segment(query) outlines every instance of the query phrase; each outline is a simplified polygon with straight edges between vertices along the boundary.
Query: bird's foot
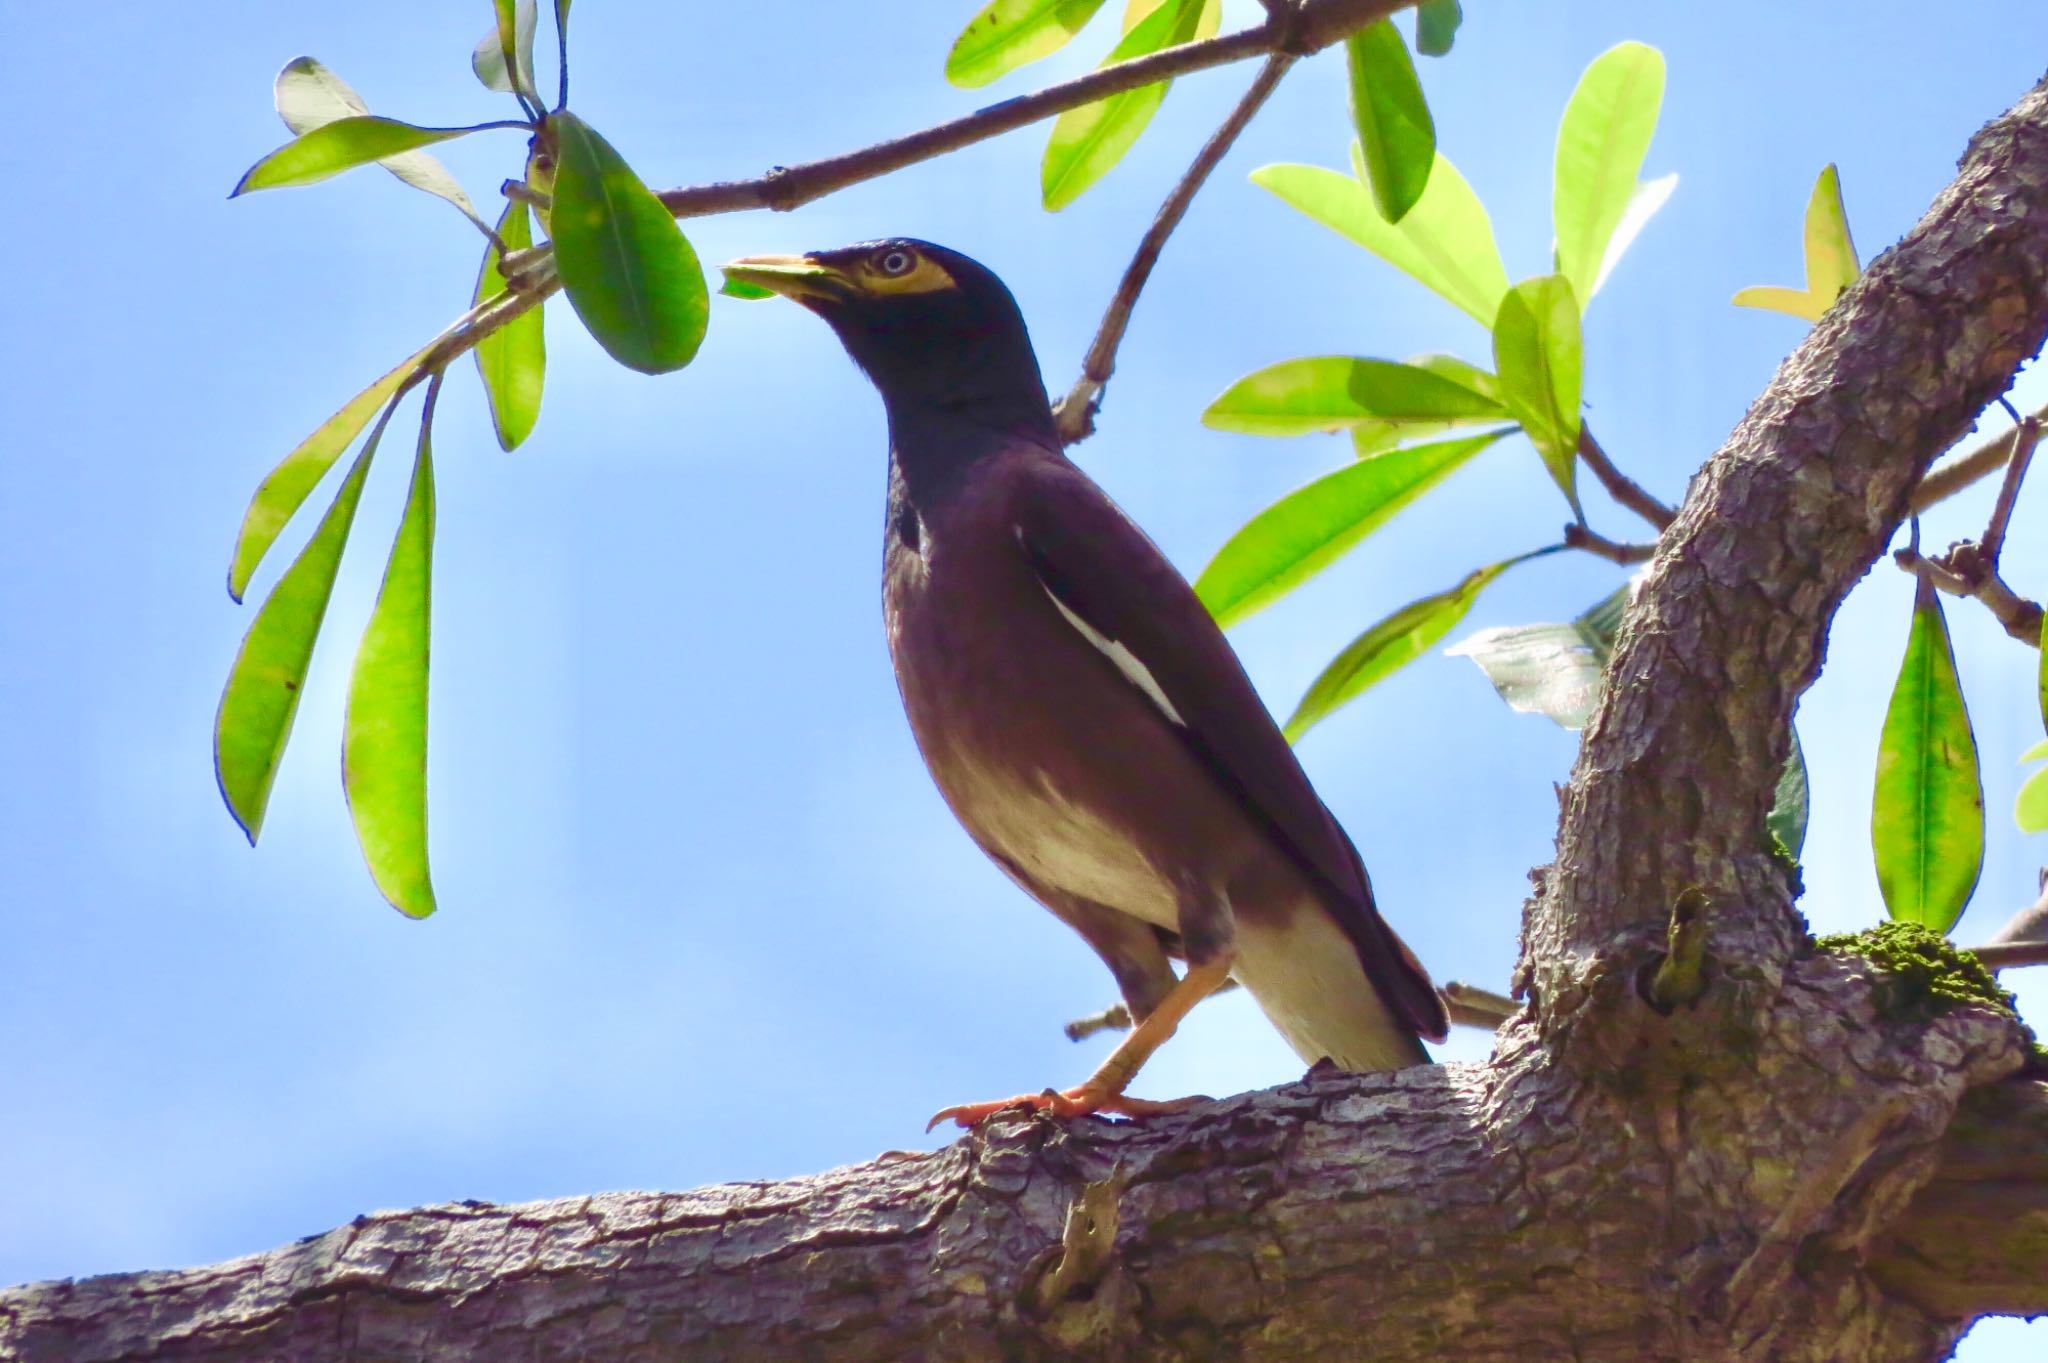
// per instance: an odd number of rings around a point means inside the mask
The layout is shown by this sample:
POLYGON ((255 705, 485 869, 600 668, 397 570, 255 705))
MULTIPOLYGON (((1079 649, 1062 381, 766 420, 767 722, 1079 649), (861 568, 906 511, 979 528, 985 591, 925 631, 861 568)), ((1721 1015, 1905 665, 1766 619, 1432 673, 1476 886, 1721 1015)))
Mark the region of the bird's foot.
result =
POLYGON ((1201 1094, 1172 1100, 1148 1100, 1109 1090, 1105 1087, 1086 1083, 1063 1091, 1047 1089, 1039 1093, 1018 1095, 1004 1100, 958 1105, 940 1110, 929 1121, 927 1131, 950 1119, 960 1128, 973 1128, 995 1114, 1007 1111, 1046 1112, 1063 1119, 1097 1113, 1109 1113, 1137 1117, 1177 1113, 1213 1100, 1201 1094))

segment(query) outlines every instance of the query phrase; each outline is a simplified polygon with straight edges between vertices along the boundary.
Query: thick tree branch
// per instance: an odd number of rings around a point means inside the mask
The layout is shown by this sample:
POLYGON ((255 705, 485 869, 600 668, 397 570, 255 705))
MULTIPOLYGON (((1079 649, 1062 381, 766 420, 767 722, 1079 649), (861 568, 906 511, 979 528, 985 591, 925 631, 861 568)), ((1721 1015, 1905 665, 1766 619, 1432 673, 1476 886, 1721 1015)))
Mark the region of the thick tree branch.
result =
POLYGON ((1056 423, 1062 442, 1070 446, 1092 434, 1102 392, 1114 370, 1115 358, 1138 298, 1147 283, 1169 236, 1175 231, 1200 188, 1297 59, 1293 54, 1282 52, 1269 57, 1239 103, 1202 148, 1160 208, 1121 279, 1090 346, 1075 384, 1053 407, 1056 423))
POLYGON ((1410 7, 1415 0, 1302 0, 1273 7, 1263 24, 1112 65, 899 138, 813 162, 777 168, 760 177, 668 190, 657 197, 678 218, 761 208, 789 210, 836 191, 1130 89, 1255 56, 1271 54, 1308 55, 1377 20, 1410 7))

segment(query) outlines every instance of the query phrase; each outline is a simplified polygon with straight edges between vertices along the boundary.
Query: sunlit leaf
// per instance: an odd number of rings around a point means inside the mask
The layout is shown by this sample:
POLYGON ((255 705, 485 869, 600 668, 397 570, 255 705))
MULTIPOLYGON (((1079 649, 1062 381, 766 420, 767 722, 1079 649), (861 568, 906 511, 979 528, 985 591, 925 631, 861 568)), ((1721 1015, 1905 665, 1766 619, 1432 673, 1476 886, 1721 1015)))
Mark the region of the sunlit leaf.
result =
POLYGON ((239 181, 229 197, 262 189, 312 184, 359 165, 383 161, 398 154, 465 135, 476 128, 424 128, 377 116, 352 116, 318 126, 258 161, 239 181))
POLYGON ((1367 171, 1366 179, 1380 213, 1390 223, 1397 223, 1423 194, 1436 157, 1435 127, 1406 44, 1391 20, 1380 20, 1353 33, 1346 41, 1352 113, 1367 171))
POLYGON ((1523 281, 1503 297, 1494 329, 1494 355, 1502 394, 1508 408, 1523 427, 1551 475, 1578 514, 1575 478, 1579 432, 1582 359, 1579 309, 1569 283, 1560 275, 1545 275, 1523 281))
POLYGON ((955 42, 946 62, 945 77, 956 86, 972 88, 986 85, 1010 71, 1057 51, 1094 16, 1104 0, 992 0, 971 20, 955 42))
MULTIPOLYGON (((2022 831, 2032 833, 2048 831, 2048 767, 2034 773, 2021 787, 2015 805, 2015 819, 2022 831)), ((2048 739, 2022 753, 2019 760, 2023 763, 2048 759, 2048 739)))
POLYGON ((2044 614, 2042 630, 2038 645, 2039 649, 2037 669, 2037 698, 2044 725, 2048 728, 2048 614, 2044 614))
POLYGON ((1791 751, 1774 793, 1773 805, 1766 818, 1766 828, 1789 855, 1796 859, 1801 855, 1808 825, 1810 796, 1807 769, 1798 735, 1795 730, 1791 735, 1791 751))
POLYGON ((1610 244, 1636 191, 1639 174, 1658 120, 1665 83, 1665 62, 1660 52, 1639 42, 1623 42, 1603 53, 1588 66, 1569 101, 1560 124, 1554 164, 1553 203, 1557 272, 1565 277, 1580 303, 1589 302, 1602 274, 1610 244))
POLYGON ((1668 200, 1679 183, 1679 175, 1675 171, 1657 179, 1638 183, 1609 242, 1593 287, 1595 294, 1602 288, 1614 268, 1646 224, 1668 200))
POLYGON ((1733 300, 1736 305, 1781 312, 1816 322, 1861 272, 1843 206, 1837 167, 1830 162, 1818 176, 1806 210, 1803 235, 1806 282, 1803 291, 1773 286, 1754 286, 1738 291, 1733 300))
POLYGON ((723 295, 746 300, 762 300, 776 297, 773 291, 752 283, 728 276, 724 280, 718 292, 723 295))
POLYGON ((494 0, 497 21, 476 45, 472 54, 472 69, 481 83, 491 90, 507 93, 517 90, 537 99, 533 62, 534 40, 537 18, 537 0, 494 0), (517 55, 517 80, 515 85, 512 67, 506 60, 506 39, 511 39, 512 49, 517 55))
POLYGON ((1447 656, 1469 657, 1481 669, 1504 701, 1516 711, 1543 714, 1568 730, 1579 730, 1589 721, 1600 697, 1604 670, 1612 654, 1620 619, 1634 588, 1628 583, 1571 622, 1499 627, 1480 631, 1445 650, 1447 656))
POLYGON ((215 732, 215 769, 220 790, 230 812, 253 845, 258 839, 278 766, 290 734, 310 662, 363 486, 391 411, 388 407, 346 476, 334 500, 310 540, 259 609, 239 649, 218 708, 215 732))
POLYGON ((1508 284, 1486 211, 1455 166, 1439 151, 1421 197, 1397 225, 1388 223, 1381 215, 1361 177, 1307 165, 1269 165, 1252 172, 1250 179, 1294 208, 1362 246, 1490 328, 1508 284))
POLYGON ((1393 450, 1346 466, 1295 491, 1255 516, 1229 539, 1197 579, 1195 589, 1220 626, 1228 627, 1255 612, 1324 568, 1504 434, 1502 430, 1464 439, 1393 450))
POLYGON ((1420 366, 1383 360, 1342 357, 1314 357, 1287 361, 1257 371, 1237 381, 1205 409, 1201 420, 1211 428, 1249 434, 1283 436, 1341 429, 1355 422, 1394 423, 1466 424, 1503 419, 1507 409, 1490 396, 1442 374, 1420 366))
POLYGON ((289 520, 346 448, 414 372, 428 352, 423 348, 350 400, 291 451, 263 478, 246 511, 231 561, 227 591, 239 603, 254 572, 289 520))
POLYGON ((1467 614, 1482 590, 1519 559, 1495 563, 1472 572, 1453 588, 1407 604, 1360 635, 1315 679, 1284 727, 1285 736, 1293 743, 1329 714, 1430 649, 1467 614))
MULTIPOLYGON (((478 341, 474 351, 480 377, 486 390, 496 436, 503 450, 514 450, 534 428, 543 392, 545 373, 545 344, 542 307, 536 306, 478 341)), ((533 245, 529 208, 523 200, 510 200, 497 225, 498 238, 514 252, 533 245)), ((497 245, 487 245, 473 301, 479 305, 504 293, 506 286, 499 269, 497 245)))
POLYGON ((549 116, 558 140, 551 224, 558 272, 575 311, 595 338, 619 363, 648 374, 682 368, 693 358, 703 338, 708 317, 708 288, 695 253, 674 219, 614 149, 576 115, 565 111, 549 116))
POLYGON ((1445 56, 1451 51, 1457 31, 1463 18, 1460 0, 1425 0, 1417 6, 1417 27, 1416 50, 1423 55, 1435 57, 1445 56))
POLYGON ((1890 916, 1946 933, 1958 919, 1979 877, 1983 858, 1984 808, 1976 745, 1959 684, 1947 628, 1934 587, 1922 578, 1917 589, 1909 639, 1882 728, 1873 803, 1872 833, 1879 884, 1890 916))
POLYGON ((348 690, 343 745, 343 782, 358 841, 378 889, 394 907, 414 918, 429 916, 436 907, 428 869, 426 782, 432 548, 435 512, 429 417, 424 416, 411 487, 375 606, 356 655, 348 690))
MULTIPOLYGON (((301 56, 284 66, 274 85, 274 104, 283 122, 297 136, 344 118, 365 115, 370 111, 359 95, 340 77, 313 58, 301 56)), ((406 184, 446 200, 481 226, 482 222, 466 191, 438 159, 425 151, 410 151, 379 159, 379 164, 406 184)))
MULTIPOLYGON (((1100 179, 1134 144, 1164 99, 1171 82, 1162 81, 1110 96, 1065 112, 1055 121, 1041 164, 1041 189, 1044 206, 1052 212, 1066 207, 1100 179)), ((1140 57, 1214 33, 1221 0, 1165 0, 1122 37, 1103 64, 1110 65, 1140 57)))

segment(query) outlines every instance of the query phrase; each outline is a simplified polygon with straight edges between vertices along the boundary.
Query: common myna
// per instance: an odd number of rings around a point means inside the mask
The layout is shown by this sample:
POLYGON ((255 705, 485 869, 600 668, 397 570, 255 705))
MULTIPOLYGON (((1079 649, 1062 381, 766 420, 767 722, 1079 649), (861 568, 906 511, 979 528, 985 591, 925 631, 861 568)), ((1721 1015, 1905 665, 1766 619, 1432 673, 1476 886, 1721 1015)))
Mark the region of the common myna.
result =
POLYGON ((1419 1039, 1442 1040, 1447 1017, 1424 969, 1380 917, 1358 852, 1317 795, 1210 614, 1156 546, 1063 454, 1028 333, 1011 293, 991 271, 958 253, 917 240, 891 239, 806 255, 745 257, 724 267, 727 276, 794 299, 828 322, 884 399, 891 443, 885 536, 884 603, 888 642, 908 719, 933 778, 970 837, 1021 887, 1077 931, 1111 969, 1136 1025, 1108 1059, 1079 1087, 945 1109, 963 1127, 1020 1103, 1066 1115, 1098 1111, 1134 1114, 1178 1108, 1125 1096, 1126 1085, 1194 1005, 1234 975, 1303 1059, 1377 1071, 1428 1062, 1419 1039))

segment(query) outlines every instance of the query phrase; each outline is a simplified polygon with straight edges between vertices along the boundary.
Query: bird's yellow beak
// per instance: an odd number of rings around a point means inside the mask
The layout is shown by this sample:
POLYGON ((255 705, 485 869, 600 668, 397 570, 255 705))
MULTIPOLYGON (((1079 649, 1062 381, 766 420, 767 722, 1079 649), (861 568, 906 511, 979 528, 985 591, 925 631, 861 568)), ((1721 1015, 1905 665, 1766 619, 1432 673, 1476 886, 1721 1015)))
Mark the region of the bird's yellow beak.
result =
POLYGON ((743 257, 727 263, 720 268, 728 280, 787 297, 797 301, 844 297, 846 280, 842 273, 812 256, 784 254, 743 257))

